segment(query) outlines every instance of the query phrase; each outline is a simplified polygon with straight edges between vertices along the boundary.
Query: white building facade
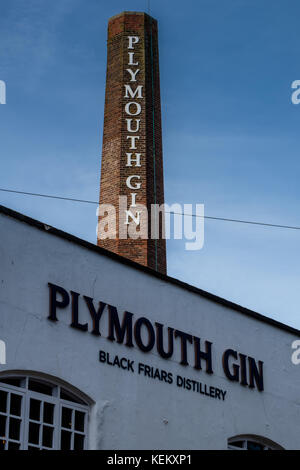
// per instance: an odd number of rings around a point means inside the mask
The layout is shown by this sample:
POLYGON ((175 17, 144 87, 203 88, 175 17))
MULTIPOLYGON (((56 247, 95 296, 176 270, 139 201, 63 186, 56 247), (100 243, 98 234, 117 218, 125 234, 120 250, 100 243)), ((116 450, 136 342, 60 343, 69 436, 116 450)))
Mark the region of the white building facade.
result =
POLYGON ((299 331, 127 260, 126 259, 0 206, 0 338, 1 342, 0 375, 0 439, 2 449, 247 449, 300 449, 300 366, 292 362, 292 344, 300 338, 299 331))

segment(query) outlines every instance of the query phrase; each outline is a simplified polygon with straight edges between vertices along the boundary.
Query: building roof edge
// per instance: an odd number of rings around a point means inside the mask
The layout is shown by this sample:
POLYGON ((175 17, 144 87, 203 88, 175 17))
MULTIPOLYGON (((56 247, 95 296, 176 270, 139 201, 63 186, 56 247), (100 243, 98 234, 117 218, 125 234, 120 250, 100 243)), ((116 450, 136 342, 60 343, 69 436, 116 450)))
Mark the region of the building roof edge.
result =
POLYGON ((72 243, 79 245, 104 256, 106 256, 116 261, 131 267, 137 269, 171 284, 176 285, 184 289, 199 295, 207 299, 231 309, 237 311, 242 314, 280 329, 300 337, 300 330, 280 322, 272 318, 251 310, 247 308, 218 296, 186 283, 177 279, 153 270, 151 268, 144 266, 89 242, 37 220, 15 211, 0 204, 0 213, 32 226, 47 233, 64 239, 72 243))

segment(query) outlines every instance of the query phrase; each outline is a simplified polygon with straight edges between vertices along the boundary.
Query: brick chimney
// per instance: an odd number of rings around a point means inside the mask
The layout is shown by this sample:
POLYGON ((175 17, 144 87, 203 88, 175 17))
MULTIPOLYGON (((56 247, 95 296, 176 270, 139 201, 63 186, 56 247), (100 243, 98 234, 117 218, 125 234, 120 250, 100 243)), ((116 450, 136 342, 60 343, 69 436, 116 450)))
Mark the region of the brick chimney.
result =
POLYGON ((145 13, 133 12, 124 12, 108 20, 107 66, 103 142, 100 195, 100 204, 112 204, 116 210, 116 237, 105 239, 107 228, 103 229, 105 219, 109 222, 108 211, 99 215, 98 236, 98 245, 116 253, 160 272, 166 273, 166 243, 162 236, 162 217, 152 216, 152 223, 160 225, 159 238, 151 239, 151 204, 164 204, 164 196, 161 115, 158 40, 157 21, 145 13), (148 210, 148 238, 142 239, 124 238, 121 232, 127 231, 128 224, 135 223, 137 231, 139 227, 137 209, 138 204, 144 204, 148 210), (128 206, 120 210, 119 196, 127 196, 128 206))

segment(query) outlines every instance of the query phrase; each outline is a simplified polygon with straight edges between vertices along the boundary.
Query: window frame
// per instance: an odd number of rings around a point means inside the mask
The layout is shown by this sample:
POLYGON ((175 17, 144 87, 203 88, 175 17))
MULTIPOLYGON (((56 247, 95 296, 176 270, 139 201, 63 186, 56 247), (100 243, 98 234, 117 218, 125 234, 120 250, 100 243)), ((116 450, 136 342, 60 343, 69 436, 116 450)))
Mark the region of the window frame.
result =
MULTIPOLYGON (((21 450, 23 448, 22 445, 24 441, 24 433, 25 411, 26 405, 24 405, 25 401, 25 397, 26 393, 22 390, 14 388, 10 388, 6 384, 2 384, 6 386, 2 387, 0 385, 0 391, 3 391, 7 393, 6 412, 0 411, 0 416, 5 416, 6 420, 5 425, 5 437, 6 441, 4 450, 8 450, 9 443, 11 442, 19 444, 19 449, 21 450), (20 435, 19 440, 13 439, 9 437, 9 426, 10 418, 13 418, 21 420, 20 429, 20 435), (10 412, 11 394, 14 394, 22 397, 21 411, 20 416, 15 415, 10 412)), ((0 436, 0 440, 4 438, 0 436)))
POLYGON ((248 451, 248 443, 258 444, 263 447, 262 451, 269 450, 284 450, 284 448, 278 444, 262 436, 252 435, 239 435, 232 437, 227 440, 227 450, 242 451, 248 451), (242 447, 236 446, 233 444, 236 442, 242 442, 242 447))
POLYGON ((52 379, 48 379, 36 374, 32 375, 18 374, 9 374, 7 375, 0 375, 0 390, 8 393, 9 401, 6 405, 6 412, 0 412, 1 415, 6 417, 5 433, 6 435, 5 450, 7 450, 10 442, 20 443, 19 450, 28 450, 28 447, 38 450, 61 450, 61 434, 64 430, 71 433, 71 446, 73 451, 75 434, 83 436, 83 450, 88 449, 90 409, 90 403, 89 403, 67 385, 58 383, 52 379), (20 429, 20 440, 9 439, 8 424, 10 416, 21 420, 20 429), (20 416, 15 416, 10 413, 10 400, 11 394, 22 395, 21 412, 20 416), (39 444, 29 443, 29 424, 33 422, 39 424, 39 444), (39 421, 30 418, 30 399, 40 400, 41 404, 39 421), (43 445, 42 436, 42 431, 44 426, 53 427, 52 443, 52 447, 43 445), (64 407, 72 410, 72 425, 70 430, 62 426, 62 411, 64 407), (39 384, 49 386, 52 390, 52 394, 41 393, 30 389, 29 380, 33 380, 39 384), (53 404, 53 423, 46 423, 42 414, 44 403, 53 404), (76 411, 84 413, 84 431, 79 431, 75 430, 75 415, 76 411), (12 379, 20 380, 19 386, 9 384, 4 381, 12 379), (75 397, 73 402, 61 397, 61 392, 70 394, 70 398, 75 397))

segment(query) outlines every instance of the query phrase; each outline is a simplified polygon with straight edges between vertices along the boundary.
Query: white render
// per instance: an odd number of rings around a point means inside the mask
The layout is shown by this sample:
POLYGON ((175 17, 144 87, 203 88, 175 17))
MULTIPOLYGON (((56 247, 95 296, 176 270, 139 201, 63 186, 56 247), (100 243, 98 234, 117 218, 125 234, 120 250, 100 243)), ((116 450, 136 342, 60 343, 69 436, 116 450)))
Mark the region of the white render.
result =
POLYGON ((6 342, 6 365, 0 365, 0 377, 10 371, 32 371, 52 376, 75 387, 90 397, 89 449, 227 449, 227 438, 242 434, 262 436, 275 442, 286 449, 300 449, 300 366, 292 363, 292 344, 300 335, 251 317, 176 284, 104 254, 104 250, 93 250, 59 235, 46 225, 43 229, 0 211, 0 339, 6 342), (59 322, 52 322, 47 318, 49 313, 49 282, 92 298, 96 306, 100 300, 117 307, 120 317, 125 310, 133 313, 135 318, 144 317, 213 342, 214 375, 179 365, 179 348, 175 348, 175 356, 170 360, 162 359, 154 348, 149 354, 106 339, 107 325, 100 326, 104 333, 100 338, 91 334, 91 320, 85 304, 80 299, 80 322, 89 322, 89 332, 84 332, 71 328, 71 306, 58 311, 59 322), (98 358, 100 348, 104 351, 150 365, 227 390, 225 402, 155 380, 101 363, 98 358), (222 366, 222 354, 228 347, 264 362, 264 391, 260 392, 230 381, 225 376, 222 366))

